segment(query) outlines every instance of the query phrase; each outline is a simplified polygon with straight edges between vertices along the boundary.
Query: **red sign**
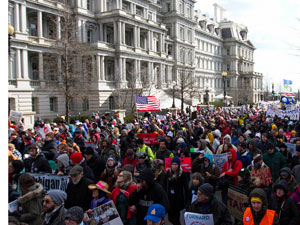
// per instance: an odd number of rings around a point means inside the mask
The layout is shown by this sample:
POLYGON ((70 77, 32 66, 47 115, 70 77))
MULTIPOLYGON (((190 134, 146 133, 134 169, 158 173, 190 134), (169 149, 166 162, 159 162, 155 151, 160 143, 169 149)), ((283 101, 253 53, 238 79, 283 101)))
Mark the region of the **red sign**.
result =
POLYGON ((268 186, 273 183, 272 177, 269 167, 266 167, 262 168, 255 170, 250 171, 251 178, 252 177, 257 177, 261 180, 259 181, 266 186, 268 186))
POLYGON ((154 133, 139 133, 138 136, 138 138, 143 139, 144 144, 147 145, 153 145, 158 143, 156 134, 154 133))
POLYGON ((285 96, 290 97, 290 96, 294 97, 296 96, 292 93, 290 93, 286 92, 285 95, 285 96))
POLYGON ((291 136, 291 132, 284 132, 283 133, 286 137, 288 142, 289 141, 290 141, 291 136))
MULTIPOLYGON (((180 164, 184 172, 191 172, 191 157, 183 157, 185 158, 180 158, 180 164)), ((170 169, 172 158, 165 158, 165 170, 166 172, 169 168, 170 169)))

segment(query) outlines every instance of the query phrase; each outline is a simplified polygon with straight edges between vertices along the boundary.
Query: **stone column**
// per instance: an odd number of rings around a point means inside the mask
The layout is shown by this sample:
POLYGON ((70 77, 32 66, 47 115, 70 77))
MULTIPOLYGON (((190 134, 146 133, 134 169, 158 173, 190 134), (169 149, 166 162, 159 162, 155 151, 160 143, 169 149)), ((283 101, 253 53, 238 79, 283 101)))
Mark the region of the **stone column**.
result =
POLYGON ((14 28, 16 32, 20 31, 20 20, 19 15, 20 17, 19 10, 19 4, 17 3, 15 3, 14 8, 14 28))
POLYGON ((86 21, 82 21, 82 34, 83 34, 82 38, 82 42, 87 42, 87 36, 86 25, 86 21))
POLYGON ((26 11, 26 6, 24 4, 20 4, 21 8, 21 30, 23 33, 27 33, 27 20, 26 16, 27 18, 26 11))
POLYGON ((43 37, 43 30, 42 25, 43 27, 42 22, 42 11, 38 11, 37 14, 37 18, 38 22, 37 20, 38 26, 38 36, 39 38, 43 37))
POLYGON ((122 42, 120 43, 125 44, 125 22, 122 22, 122 40, 121 38, 122 42))
POLYGON ((59 15, 57 15, 56 20, 57 27, 56 28, 56 32, 57 32, 56 36, 57 40, 60 40, 61 38, 61 22, 60 24, 61 19, 59 15))
POLYGON ((76 24, 77 22, 77 29, 78 37, 78 41, 81 42, 82 41, 81 28, 81 24, 82 26, 81 20, 77 20, 76 24))
POLYGON ((148 82, 152 82, 153 78, 152 74, 153 75, 152 71, 153 73, 153 63, 149 61, 148 64, 148 73, 147 80, 148 82))
MULTIPOLYGON (((99 41, 103 41, 103 23, 100 23, 99 26, 99 41)), ((114 24, 114 30, 115 28, 115 22, 114 24)), ((114 44, 115 42, 115 36, 114 38, 114 44)))
POLYGON ((140 45, 140 27, 137 27, 137 46, 139 49, 140 45))
POLYGON ((152 50, 151 47, 151 32, 152 31, 148 30, 147 41, 148 42, 147 45, 149 51, 152 50))
POLYGON ((138 34, 137 30, 137 26, 134 26, 133 34, 134 32, 133 36, 134 42, 134 47, 137 48, 138 47, 137 42, 138 44, 137 32, 138 34))
POLYGON ((123 64, 122 62, 123 66, 123 74, 122 72, 123 76, 123 79, 121 80, 126 81, 126 58, 123 58, 123 64))
POLYGON ((9 55, 9 63, 8 67, 9 71, 9 79, 13 79, 14 78, 12 72, 13 74, 13 66, 12 62, 14 55, 14 51, 11 51, 9 55))
MULTIPOLYGON (((62 65, 61 62, 62 56, 60 55, 58 55, 58 59, 57 57, 58 60, 57 65, 58 69, 57 67, 58 71, 58 74, 61 74, 62 68, 61 69, 62 65)), ((61 81, 63 80, 63 77, 60 75, 58 75, 58 80, 61 81)))
POLYGON ((101 66, 100 62, 101 60, 101 56, 100 55, 96 55, 96 74, 98 81, 102 80, 101 70, 101 66))
POLYGON ((100 59, 100 68, 101 68, 100 72, 101 80, 105 80, 105 62, 104 64, 105 60, 105 56, 101 56, 100 59))
POLYGON ((39 72, 39 80, 44 80, 44 73, 43 58, 43 53, 41 52, 39 52, 38 68, 39 72))
POLYGON ((118 21, 118 25, 117 38, 117 42, 115 43, 120 44, 122 43, 122 25, 121 21, 118 21))
POLYGON ((22 74, 24 79, 28 79, 28 51, 25 49, 23 49, 22 52, 22 74))

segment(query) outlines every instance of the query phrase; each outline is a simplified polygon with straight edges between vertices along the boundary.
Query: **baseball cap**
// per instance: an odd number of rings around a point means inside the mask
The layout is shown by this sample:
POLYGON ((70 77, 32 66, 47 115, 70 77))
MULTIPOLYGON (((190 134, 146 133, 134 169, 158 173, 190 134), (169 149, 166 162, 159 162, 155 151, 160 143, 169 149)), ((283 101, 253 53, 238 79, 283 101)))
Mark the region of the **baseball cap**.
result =
POLYGON ((75 176, 79 174, 83 173, 83 168, 80 166, 74 166, 71 170, 69 174, 71 176, 75 176))
POLYGON ((163 219, 166 215, 165 209, 164 206, 163 206, 159 204, 152 204, 148 209, 146 217, 145 216, 144 220, 150 220, 154 222, 155 223, 156 223, 163 219))

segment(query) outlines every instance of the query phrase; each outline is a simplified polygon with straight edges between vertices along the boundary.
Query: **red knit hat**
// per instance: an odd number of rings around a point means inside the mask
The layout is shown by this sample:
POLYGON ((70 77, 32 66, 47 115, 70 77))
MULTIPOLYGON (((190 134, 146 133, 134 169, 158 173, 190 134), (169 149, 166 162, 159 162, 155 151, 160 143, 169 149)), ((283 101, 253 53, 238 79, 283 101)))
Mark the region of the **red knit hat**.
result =
POLYGON ((74 153, 70 155, 70 160, 71 160, 75 163, 80 163, 82 161, 83 157, 81 153, 77 152, 74 153))

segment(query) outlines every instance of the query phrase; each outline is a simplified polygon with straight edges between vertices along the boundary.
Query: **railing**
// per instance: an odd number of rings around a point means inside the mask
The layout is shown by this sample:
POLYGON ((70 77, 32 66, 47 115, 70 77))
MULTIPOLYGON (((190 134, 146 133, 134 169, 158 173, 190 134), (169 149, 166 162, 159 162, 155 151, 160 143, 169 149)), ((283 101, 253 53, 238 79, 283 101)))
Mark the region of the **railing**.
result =
POLYGON ((15 80, 8 80, 8 84, 11 85, 16 86, 17 85, 17 81, 15 80))
POLYGON ((34 80, 30 81, 30 86, 35 87, 41 86, 40 85, 40 81, 37 81, 34 80))

